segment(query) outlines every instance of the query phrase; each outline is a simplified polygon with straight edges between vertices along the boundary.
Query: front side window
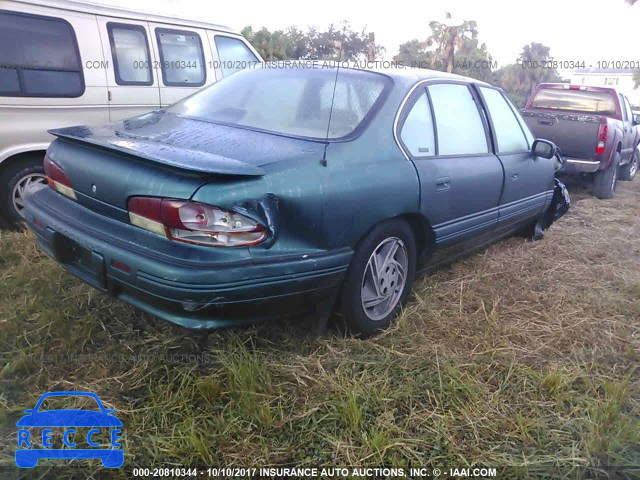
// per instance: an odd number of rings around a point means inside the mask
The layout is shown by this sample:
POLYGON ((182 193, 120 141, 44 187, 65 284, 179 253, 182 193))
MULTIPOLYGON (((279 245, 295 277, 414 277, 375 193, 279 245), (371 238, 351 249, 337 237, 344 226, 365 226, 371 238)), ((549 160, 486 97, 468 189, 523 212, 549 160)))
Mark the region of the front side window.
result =
POLYGON ((403 143, 413 157, 426 157, 435 155, 435 141, 433 121, 428 99, 424 89, 422 93, 418 98, 407 115, 400 133, 400 137, 403 143))
POLYGON ((623 120, 628 121, 629 119, 626 109, 624 101, 624 97, 620 94, 619 95, 619 99, 621 111, 622 116, 623 120))
POLYGON ((215 42, 223 76, 227 76, 239 70, 254 67, 259 61, 256 57, 242 40, 225 36, 215 35, 215 42))
POLYGON ((76 38, 72 26, 64 20, 58 18, 28 15, 0 10, 0 96, 54 97, 80 97, 84 92, 84 80, 76 38))
POLYGON ((206 79, 204 55, 200 36, 194 32, 156 28, 156 36, 159 48, 163 81, 165 86, 188 86, 192 87, 204 85, 206 79))
POLYGON ((501 93, 497 90, 490 88, 480 87, 481 92, 487 106, 495 132, 497 143, 497 149, 499 153, 518 152, 529 151, 529 144, 521 126, 513 111, 501 93))
POLYGON ((145 29, 142 26, 108 23, 107 26, 114 65, 115 78, 118 85, 150 85, 153 83, 151 71, 151 66, 149 50, 145 29))
POLYGON ((427 86, 431 100, 434 112, 437 135, 438 155, 462 155, 485 154, 489 152, 485 129, 479 112, 473 97, 467 85, 457 84, 436 84, 427 86))
POLYGON ((393 81, 385 75, 349 69, 340 69, 337 76, 335 69, 260 68, 243 70, 222 80, 167 108, 169 112, 198 118, 207 121, 300 137, 319 139, 337 139, 350 135, 371 116, 386 95, 382 93, 391 87, 393 81), (332 108, 331 95, 335 86, 336 93, 332 108))
POLYGON ((626 111, 628 121, 632 122, 634 117, 633 118, 633 113, 631 107, 627 98, 623 96, 623 103, 624 107, 623 107, 626 111))

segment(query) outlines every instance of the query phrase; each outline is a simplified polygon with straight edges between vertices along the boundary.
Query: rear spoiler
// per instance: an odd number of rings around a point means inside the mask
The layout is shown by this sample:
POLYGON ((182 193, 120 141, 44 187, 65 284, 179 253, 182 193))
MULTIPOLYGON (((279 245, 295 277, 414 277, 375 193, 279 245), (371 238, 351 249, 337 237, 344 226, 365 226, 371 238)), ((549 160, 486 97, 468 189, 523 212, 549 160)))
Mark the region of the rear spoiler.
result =
POLYGON ((97 137, 93 135, 87 135, 87 127, 69 127, 47 131, 57 137, 68 141, 96 146, 100 148, 127 154, 150 162, 184 170, 203 173, 223 175, 256 176, 262 176, 266 173, 262 168, 242 161, 211 153, 178 147, 138 137, 131 137, 114 131, 111 135, 97 137))

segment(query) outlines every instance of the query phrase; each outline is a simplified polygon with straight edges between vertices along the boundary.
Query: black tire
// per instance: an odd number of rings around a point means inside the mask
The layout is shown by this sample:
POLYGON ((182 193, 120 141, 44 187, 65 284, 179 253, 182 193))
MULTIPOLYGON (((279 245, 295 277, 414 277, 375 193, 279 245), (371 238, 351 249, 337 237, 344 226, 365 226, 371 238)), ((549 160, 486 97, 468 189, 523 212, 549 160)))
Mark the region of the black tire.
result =
POLYGON ((6 167, 0 170, 0 206, 0 214, 10 228, 15 227, 21 224, 23 219, 21 215, 14 205, 14 191, 18 183, 28 176, 33 176, 37 175, 44 176, 43 160, 43 156, 33 154, 12 162, 6 167))
MULTIPOLYGON (((416 244, 413 232, 406 222, 399 220, 391 220, 377 226, 363 239, 357 248, 346 275, 341 292, 340 311, 343 317, 347 328, 350 333, 363 337, 369 336, 384 330, 389 326, 409 297, 415 276, 416 266, 416 244), (397 245, 400 250, 403 246, 407 265, 404 286, 389 295, 389 300, 385 308, 392 308, 383 318, 373 320, 365 310, 362 299, 363 287, 369 261, 375 251, 380 252, 387 245, 397 245)), ((386 277, 391 279, 387 284, 393 286, 393 271, 386 277)), ((390 266, 394 268, 399 263, 395 263, 390 266)), ((368 281, 373 278, 367 277, 368 281)))
POLYGON ((619 179, 625 181, 632 181, 634 178, 640 166, 640 155, 636 149, 633 154, 629 163, 625 165, 620 167, 619 172, 619 179))
POLYGON ((620 154, 616 153, 610 166, 605 170, 600 170, 595 173, 593 186, 594 196, 599 199, 609 199, 613 198, 618 176, 618 168, 620 160, 620 154))

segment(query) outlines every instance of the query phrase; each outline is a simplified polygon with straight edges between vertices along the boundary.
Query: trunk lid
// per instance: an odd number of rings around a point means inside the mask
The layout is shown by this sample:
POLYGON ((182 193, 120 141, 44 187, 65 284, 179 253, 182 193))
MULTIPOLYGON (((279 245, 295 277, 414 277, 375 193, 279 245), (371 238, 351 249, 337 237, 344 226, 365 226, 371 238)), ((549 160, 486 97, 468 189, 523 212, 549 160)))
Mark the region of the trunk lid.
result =
POLYGON ((151 196, 188 199, 203 184, 218 180, 225 181, 237 177, 258 179, 266 173, 262 167, 271 163, 288 160, 302 160, 308 157, 320 158, 325 144, 211 123, 158 111, 105 126, 93 127, 82 126, 50 130, 58 139, 52 143, 47 152, 51 159, 61 166, 75 190, 78 203, 106 215, 127 221, 127 202, 130 196, 151 196))

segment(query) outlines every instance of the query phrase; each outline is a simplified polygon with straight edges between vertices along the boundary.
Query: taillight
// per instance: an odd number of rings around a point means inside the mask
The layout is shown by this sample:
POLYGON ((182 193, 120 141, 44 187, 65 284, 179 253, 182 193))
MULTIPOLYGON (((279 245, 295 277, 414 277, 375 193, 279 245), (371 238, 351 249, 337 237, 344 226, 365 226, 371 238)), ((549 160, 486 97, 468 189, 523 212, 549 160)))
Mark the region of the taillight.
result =
POLYGON ((267 236, 266 228, 261 224, 239 213, 206 204, 182 200, 166 199, 150 197, 131 197, 128 203, 129 218, 132 224, 153 232, 163 235, 172 240, 201 245, 214 246, 250 246, 262 242, 267 236))
POLYGON ((608 126, 605 124, 600 124, 598 134, 598 141, 596 149, 596 154, 600 154, 604 153, 605 149, 605 144, 607 139, 608 133, 608 126))
POLYGON ((68 197, 76 200, 76 196, 72 186, 71 182, 61 167, 50 159, 48 155, 45 154, 43 165, 49 186, 68 197))

